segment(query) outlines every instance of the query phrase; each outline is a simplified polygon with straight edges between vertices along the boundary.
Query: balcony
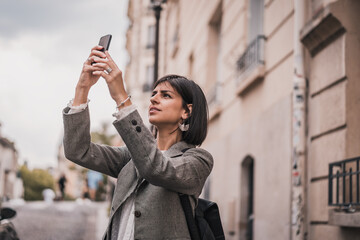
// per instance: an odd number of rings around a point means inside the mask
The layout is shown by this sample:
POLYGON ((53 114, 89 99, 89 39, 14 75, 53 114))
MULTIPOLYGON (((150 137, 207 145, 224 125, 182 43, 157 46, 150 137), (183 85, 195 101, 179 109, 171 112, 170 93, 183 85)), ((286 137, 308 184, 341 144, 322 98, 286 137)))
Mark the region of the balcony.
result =
POLYGON ((348 159, 342 161, 331 163, 329 164, 328 187, 328 205, 331 206, 338 207, 329 210, 329 224, 347 227, 360 227, 360 171, 359 167, 360 163, 360 157, 348 159))
POLYGON ((329 206, 337 206, 342 208, 347 209, 351 208, 352 206, 356 206, 360 205, 360 194, 359 190, 360 173, 359 169, 360 157, 358 158, 350 159, 342 161, 329 164, 329 206))
POLYGON ((254 83, 258 80, 263 79, 265 72, 265 60, 264 55, 265 43, 266 37, 260 34, 256 39, 251 42, 245 51, 240 57, 236 63, 238 76, 236 80, 237 90, 238 94, 241 95, 254 83))

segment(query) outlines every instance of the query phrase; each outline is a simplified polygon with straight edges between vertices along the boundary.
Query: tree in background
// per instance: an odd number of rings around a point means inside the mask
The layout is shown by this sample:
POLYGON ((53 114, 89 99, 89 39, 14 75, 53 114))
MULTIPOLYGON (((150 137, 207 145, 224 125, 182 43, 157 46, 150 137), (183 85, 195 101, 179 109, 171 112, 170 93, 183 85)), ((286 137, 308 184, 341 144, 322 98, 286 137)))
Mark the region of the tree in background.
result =
POLYGON ((112 145, 112 141, 115 137, 117 135, 113 134, 109 134, 108 131, 109 127, 109 123, 104 122, 103 121, 102 126, 100 131, 95 131, 91 132, 91 138, 92 142, 100 144, 111 145, 112 145))
MULTIPOLYGON (((117 135, 113 134, 109 134, 108 131, 109 127, 109 123, 103 122, 100 131, 95 131, 91 132, 91 136, 92 142, 100 144, 103 144, 111 146, 114 138, 117 135)), ((102 201, 106 200, 106 196, 108 193, 107 189, 108 187, 108 176, 103 174, 102 175, 102 180, 98 182, 94 198, 93 200, 98 201, 102 201)))
POLYGON ((54 190, 55 188, 54 180, 52 176, 48 171, 41 169, 39 169, 29 170, 26 165, 23 165, 20 169, 21 179, 22 177, 24 188, 24 199, 27 201, 43 200, 43 196, 42 193, 44 189, 50 189, 54 190))

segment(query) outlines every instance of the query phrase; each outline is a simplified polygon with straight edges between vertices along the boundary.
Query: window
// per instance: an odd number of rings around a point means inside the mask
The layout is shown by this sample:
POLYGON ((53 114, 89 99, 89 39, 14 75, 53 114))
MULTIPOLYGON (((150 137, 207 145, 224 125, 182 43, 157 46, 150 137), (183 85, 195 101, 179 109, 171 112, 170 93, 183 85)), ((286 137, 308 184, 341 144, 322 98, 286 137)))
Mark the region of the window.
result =
POLYGON ((240 187, 241 185, 240 194, 240 239, 252 240, 253 238, 254 211, 254 159, 249 156, 247 156, 242 163, 241 168, 241 180, 240 187))
POLYGON ((264 5, 264 0, 249 0, 248 19, 248 43, 250 43, 256 39, 258 35, 263 35, 263 25, 264 5))
POLYGON ((263 27, 264 5, 264 0, 248 0, 248 20, 247 43, 247 47, 243 53, 239 58, 236 63, 237 70, 238 76, 236 79, 237 91, 240 96, 247 91, 244 91, 249 88, 253 83, 264 78, 265 74, 265 60, 264 54, 266 37, 263 34, 263 27))
POLYGON ((219 99, 219 88, 221 81, 221 36, 222 14, 222 7, 221 1, 216 10, 210 20, 209 25, 208 45, 207 70, 208 75, 207 76, 207 80, 206 84, 210 88, 206 89, 208 101, 208 104, 211 105, 214 103, 218 103, 219 99))
POLYGON ((169 14, 168 26, 170 26, 169 32, 170 36, 169 43, 170 49, 170 53, 172 58, 175 58, 179 48, 179 40, 180 34, 179 36, 180 30, 180 11, 179 2, 180 1, 176 0, 175 1, 171 1, 171 6, 169 14))
POLYGON ((154 48, 155 44, 155 25, 149 25, 148 28, 147 37, 147 41, 146 48, 154 48))
POLYGON ((154 75, 154 66, 152 65, 150 65, 146 67, 145 84, 144 82, 143 88, 143 92, 147 92, 152 90, 153 85, 154 81, 153 83, 154 75))

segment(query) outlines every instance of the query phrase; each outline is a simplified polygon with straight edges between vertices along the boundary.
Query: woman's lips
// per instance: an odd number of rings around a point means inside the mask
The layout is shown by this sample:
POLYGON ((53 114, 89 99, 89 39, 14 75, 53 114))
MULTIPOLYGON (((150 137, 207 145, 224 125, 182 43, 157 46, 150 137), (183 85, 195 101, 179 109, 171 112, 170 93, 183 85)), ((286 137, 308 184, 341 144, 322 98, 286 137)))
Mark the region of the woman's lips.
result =
POLYGON ((160 111, 158 108, 154 107, 150 107, 149 112, 150 114, 153 113, 160 111))

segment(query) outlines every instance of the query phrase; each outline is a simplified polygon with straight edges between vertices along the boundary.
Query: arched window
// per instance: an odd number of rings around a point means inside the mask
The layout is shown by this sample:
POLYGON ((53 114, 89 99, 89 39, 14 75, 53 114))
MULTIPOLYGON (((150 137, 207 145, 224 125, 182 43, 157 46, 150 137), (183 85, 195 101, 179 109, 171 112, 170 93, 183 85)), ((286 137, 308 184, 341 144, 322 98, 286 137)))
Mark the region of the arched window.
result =
POLYGON ((240 198, 240 239, 252 240, 253 238, 254 211, 254 161, 252 157, 248 156, 242 161, 241 167, 240 198))

